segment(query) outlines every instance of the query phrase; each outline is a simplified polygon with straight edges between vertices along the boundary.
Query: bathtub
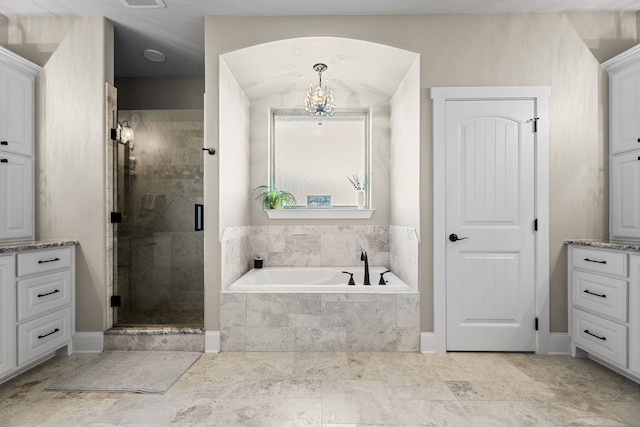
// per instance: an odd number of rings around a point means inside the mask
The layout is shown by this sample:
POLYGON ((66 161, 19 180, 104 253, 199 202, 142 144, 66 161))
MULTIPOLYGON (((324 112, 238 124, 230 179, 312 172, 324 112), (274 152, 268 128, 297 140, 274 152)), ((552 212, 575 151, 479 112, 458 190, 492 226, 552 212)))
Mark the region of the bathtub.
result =
POLYGON ((257 292, 288 292, 303 293, 307 292, 320 293, 352 292, 357 293, 389 293, 416 292, 392 272, 384 274, 386 285, 378 285, 381 273, 388 270, 383 267, 370 267, 370 286, 363 286, 364 270, 363 266, 353 267, 268 267, 260 269, 252 269, 235 282, 229 285, 225 292, 240 292, 244 291, 257 292), (348 285, 349 275, 342 272, 345 271, 354 273, 353 278, 357 285, 348 285))

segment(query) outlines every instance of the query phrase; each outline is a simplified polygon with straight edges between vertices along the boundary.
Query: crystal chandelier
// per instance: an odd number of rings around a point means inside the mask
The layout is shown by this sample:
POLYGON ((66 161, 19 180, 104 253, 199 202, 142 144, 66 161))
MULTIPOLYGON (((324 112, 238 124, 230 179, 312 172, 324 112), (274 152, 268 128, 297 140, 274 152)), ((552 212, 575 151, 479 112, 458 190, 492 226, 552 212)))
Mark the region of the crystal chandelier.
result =
POLYGON ((327 83, 323 88, 322 85, 322 72, 326 71, 328 67, 326 64, 318 63, 313 66, 313 70, 317 72, 319 76, 319 83, 315 90, 312 83, 310 87, 305 99, 305 109, 313 115, 319 116, 318 123, 320 125, 322 124, 321 117, 327 115, 332 116, 336 105, 333 96, 333 91, 328 89, 327 83))

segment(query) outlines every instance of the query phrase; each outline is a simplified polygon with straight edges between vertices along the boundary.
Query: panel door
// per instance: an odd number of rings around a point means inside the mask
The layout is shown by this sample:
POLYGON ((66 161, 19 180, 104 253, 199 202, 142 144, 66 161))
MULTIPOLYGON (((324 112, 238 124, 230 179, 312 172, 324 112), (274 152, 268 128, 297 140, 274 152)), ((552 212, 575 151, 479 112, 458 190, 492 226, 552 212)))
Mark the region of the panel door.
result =
POLYGON ((610 215, 611 239, 640 239, 640 150, 630 152, 616 155, 611 157, 610 178, 610 215))
POLYGON ((4 256, 0 258, 0 377, 14 369, 16 364, 15 306, 14 264, 14 256, 4 256))
POLYGON ((446 105, 446 224, 448 237, 446 269, 447 350, 462 351, 535 351, 535 240, 533 224, 534 218, 534 137, 532 119, 535 115, 535 102, 531 100, 476 100, 470 101, 448 101, 446 105))
POLYGON ((32 156, 33 152, 34 114, 34 100, 33 81, 30 76, 26 76, 9 66, 0 63, 0 151, 32 156))
POLYGON ((33 193, 34 183, 33 160, 10 154, 0 153, 0 240, 10 241, 10 240, 33 239, 34 215, 34 197, 33 193))

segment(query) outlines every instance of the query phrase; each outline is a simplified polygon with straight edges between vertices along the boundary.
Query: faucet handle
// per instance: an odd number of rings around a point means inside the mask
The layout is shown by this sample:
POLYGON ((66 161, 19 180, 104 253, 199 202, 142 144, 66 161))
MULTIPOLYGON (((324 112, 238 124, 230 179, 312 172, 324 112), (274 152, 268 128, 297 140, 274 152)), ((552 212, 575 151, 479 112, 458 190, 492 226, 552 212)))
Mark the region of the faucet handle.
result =
POLYGON ((387 270, 381 273, 380 274, 380 279, 378 285, 386 285, 386 280, 384 278, 384 274, 391 272, 391 270, 387 270))
POLYGON ((353 273, 346 271, 342 271, 342 273, 351 275, 349 280, 348 285, 355 285, 355 282, 353 278, 353 273))

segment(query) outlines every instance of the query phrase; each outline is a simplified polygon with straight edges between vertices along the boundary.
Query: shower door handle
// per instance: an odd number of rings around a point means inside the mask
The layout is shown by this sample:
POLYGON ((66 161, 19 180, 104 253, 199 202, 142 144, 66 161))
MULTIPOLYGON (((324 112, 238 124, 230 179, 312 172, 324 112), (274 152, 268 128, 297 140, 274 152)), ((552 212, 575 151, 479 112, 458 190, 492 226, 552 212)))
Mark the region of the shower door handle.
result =
POLYGON ((203 221, 203 205, 201 204, 195 204, 195 211, 194 220, 195 224, 194 227, 194 231, 202 231, 204 226, 203 221))

